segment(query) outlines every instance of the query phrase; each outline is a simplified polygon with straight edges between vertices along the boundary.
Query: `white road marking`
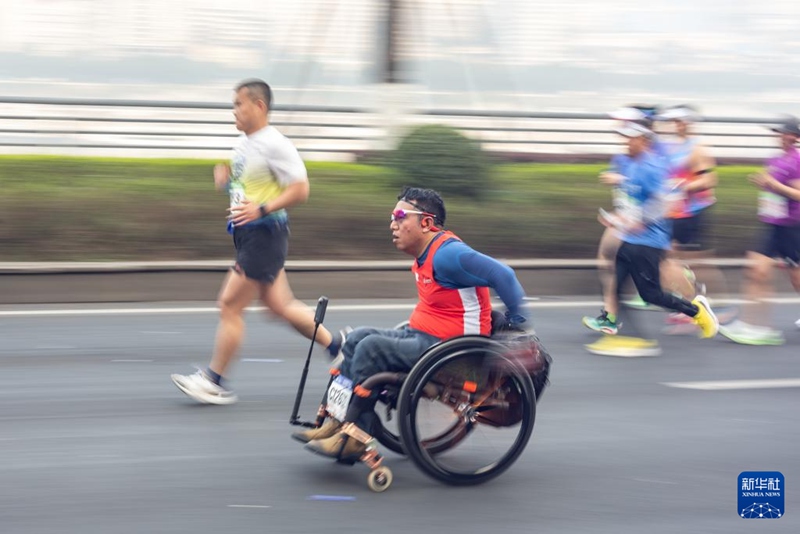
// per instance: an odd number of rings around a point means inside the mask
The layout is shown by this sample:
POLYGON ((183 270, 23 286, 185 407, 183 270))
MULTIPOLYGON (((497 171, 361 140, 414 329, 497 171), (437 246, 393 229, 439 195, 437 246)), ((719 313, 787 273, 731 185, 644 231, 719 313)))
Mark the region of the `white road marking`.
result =
POLYGON ((111 360, 112 363, 150 363, 154 361, 155 360, 149 359, 114 359, 116 360, 111 360))
MULTIPOLYGON (((0 317, 48 317, 71 316, 108 315, 147 315, 170 314, 195 314, 218 313, 218 307, 207 307, 137 308, 58 309, 38 310, 0 310, 0 317)), ((396 304, 352 304, 332 305, 328 306, 327 311, 394 311, 411 310, 415 307, 415 303, 398 303, 396 304)), ((525 305, 530 308, 539 309, 582 308, 602 306, 602 302, 598 300, 587 300, 573 301, 565 300, 563 301, 530 301, 525 305)), ((800 304, 800 297, 777 297, 764 300, 774 304, 800 304)), ((715 306, 722 306, 742 304, 747 301, 740 299, 721 299, 713 301, 715 306)), ((265 311, 265 307, 249 307, 246 311, 257 312, 265 311)))
POLYGON ((267 363, 280 363, 284 361, 280 359, 269 359, 249 358, 245 358, 240 361, 245 362, 267 363))
POLYGON ((245 508, 262 509, 266 509, 271 508, 271 506, 265 505, 241 505, 236 504, 232 505, 228 505, 229 508, 245 508))
POLYGON ((705 390, 709 391, 724 390, 759 389, 790 388, 800 387, 800 378, 785 378, 781 379, 763 379, 741 380, 713 381, 673 382, 660 383, 669 387, 687 389, 705 390))
POLYGON ((23 458, 18 460, 12 464, 8 462, 0 465, 0 471, 45 470, 61 469, 83 467, 111 466, 120 465, 141 465, 162 463, 171 464, 178 462, 188 462, 192 463, 214 461, 228 461, 232 458, 263 458, 263 453, 224 455, 174 455, 122 458, 103 458, 91 457, 81 458, 65 453, 64 458, 44 461, 37 457, 29 459, 23 458))
POLYGON ((142 315, 194 313, 201 313, 218 312, 218 309, 214 307, 201 307, 193 308, 189 307, 187 308, 129 308, 83 309, 38 310, 0 311, 0 317, 38 317, 71 316, 106 315, 142 315))
POLYGON ((140 333, 145 334, 166 335, 175 335, 180 334, 180 332, 174 331, 143 331, 140 333))
POLYGON ((672 485, 676 485, 679 483, 675 482, 668 481, 662 480, 649 479, 639 478, 631 478, 631 480, 647 483, 665 484, 672 485))

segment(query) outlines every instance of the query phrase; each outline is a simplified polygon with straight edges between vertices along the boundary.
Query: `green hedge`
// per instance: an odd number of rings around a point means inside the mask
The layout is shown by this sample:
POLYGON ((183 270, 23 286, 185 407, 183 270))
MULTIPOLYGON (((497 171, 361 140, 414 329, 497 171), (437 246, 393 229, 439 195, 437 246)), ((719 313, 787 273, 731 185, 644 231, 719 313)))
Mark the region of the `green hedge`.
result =
POLYGON ((454 128, 441 125, 426 125, 415 129, 402 139, 392 158, 393 167, 397 170, 401 181, 398 186, 406 185, 424 186, 435 189, 445 196, 464 197, 477 200, 485 197, 491 189, 488 161, 479 144, 466 137, 454 128))
MULTIPOLYGON (((232 245, 225 229, 227 198, 213 189, 211 171, 215 161, 118 159, 0 156, 0 261, 217 259, 231 257, 232 245)), ((598 206, 610 207, 610 191, 597 182, 597 175, 606 165, 512 164, 490 167, 492 186, 481 201, 446 195, 449 227, 477 249, 506 258, 593 258, 602 229, 596 220, 598 206)), ((310 202, 292 210, 291 259, 402 259, 389 240, 389 215, 398 193, 398 173, 386 167, 312 162, 308 164, 312 188, 310 202)), ((721 167, 713 234, 721 255, 740 256, 751 241, 756 224, 756 195, 746 178, 752 167, 721 167)))

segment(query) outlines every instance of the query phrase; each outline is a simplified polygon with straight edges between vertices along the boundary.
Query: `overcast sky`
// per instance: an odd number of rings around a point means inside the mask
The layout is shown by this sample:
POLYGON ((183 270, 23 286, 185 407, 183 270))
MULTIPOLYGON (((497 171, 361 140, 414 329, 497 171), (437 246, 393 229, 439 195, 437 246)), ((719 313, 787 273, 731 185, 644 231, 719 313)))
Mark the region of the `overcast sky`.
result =
MULTIPOLYGON (((698 102, 706 112, 752 114, 784 111, 800 114, 800 2, 785 0, 642 0, 638 2, 623 0, 408 0, 402 3, 402 40, 403 78, 428 94, 426 104, 436 106, 443 102, 480 107, 516 107, 522 103, 544 109, 566 109, 598 111, 625 101, 698 102), (444 99, 441 93, 458 93, 444 99)), ((0 94, 12 95, 174 98, 189 100, 228 99, 230 86, 242 77, 261 76, 278 88, 312 88, 308 99, 354 105, 364 99, 347 95, 376 81, 383 31, 383 1, 371 0, 0 0, 0 94), (338 89, 336 101, 331 101, 331 88, 338 89)))

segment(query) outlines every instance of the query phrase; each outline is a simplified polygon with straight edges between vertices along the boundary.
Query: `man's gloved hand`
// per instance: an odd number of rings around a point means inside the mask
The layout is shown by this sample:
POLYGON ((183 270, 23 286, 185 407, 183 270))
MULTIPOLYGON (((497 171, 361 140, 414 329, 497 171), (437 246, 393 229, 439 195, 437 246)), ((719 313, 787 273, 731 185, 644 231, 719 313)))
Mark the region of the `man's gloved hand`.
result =
POLYGON ((494 330, 498 333, 505 332, 516 333, 533 331, 531 323, 523 316, 518 314, 511 315, 510 312, 506 311, 502 319, 496 324, 494 330))

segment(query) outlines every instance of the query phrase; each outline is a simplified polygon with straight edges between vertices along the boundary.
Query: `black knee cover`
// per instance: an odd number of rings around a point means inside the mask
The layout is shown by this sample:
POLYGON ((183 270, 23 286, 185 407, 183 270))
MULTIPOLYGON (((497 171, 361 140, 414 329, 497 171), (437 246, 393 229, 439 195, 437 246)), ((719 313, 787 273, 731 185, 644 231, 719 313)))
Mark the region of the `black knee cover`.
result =
POLYGON ((365 431, 370 434, 374 433, 374 426, 375 417, 374 410, 377 399, 377 395, 371 394, 365 397, 354 392, 347 410, 344 422, 351 422, 355 423, 365 431), (365 425, 370 428, 364 428, 365 425))

